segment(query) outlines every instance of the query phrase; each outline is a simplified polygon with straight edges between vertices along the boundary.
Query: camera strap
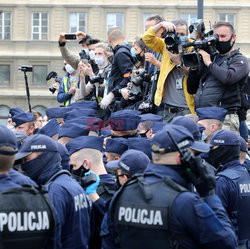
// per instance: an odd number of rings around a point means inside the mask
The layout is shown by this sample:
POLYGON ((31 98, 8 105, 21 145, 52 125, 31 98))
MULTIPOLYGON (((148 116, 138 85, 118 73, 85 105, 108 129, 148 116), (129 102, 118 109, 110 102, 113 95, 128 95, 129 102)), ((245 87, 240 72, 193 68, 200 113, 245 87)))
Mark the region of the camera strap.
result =
POLYGON ((237 49, 233 51, 227 55, 222 58, 222 60, 216 65, 221 66, 222 65, 224 61, 228 60, 234 56, 235 54, 239 52, 239 49, 237 49))
MULTIPOLYGON (((158 71, 158 69, 155 65, 155 69, 153 75, 152 74, 153 80, 151 86, 151 87, 149 94, 149 98, 147 99, 151 100, 154 87, 157 82, 158 75, 157 77, 158 71)), ((162 57, 160 53, 158 53, 156 57, 157 60, 161 60, 161 56, 162 57)))

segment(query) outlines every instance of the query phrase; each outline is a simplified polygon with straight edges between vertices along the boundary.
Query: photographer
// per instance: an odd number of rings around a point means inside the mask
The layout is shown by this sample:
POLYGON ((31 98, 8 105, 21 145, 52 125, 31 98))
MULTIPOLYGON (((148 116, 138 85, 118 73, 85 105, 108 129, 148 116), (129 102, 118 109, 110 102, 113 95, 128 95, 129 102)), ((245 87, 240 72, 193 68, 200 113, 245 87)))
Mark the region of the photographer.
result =
POLYGON ((193 68, 189 70, 187 86, 189 94, 195 94, 195 108, 214 106, 219 106, 227 109, 228 113, 224 123, 227 127, 227 129, 238 130, 239 128, 239 123, 237 113, 241 105, 240 89, 249 72, 249 68, 247 58, 240 53, 239 51, 234 49, 234 45, 236 38, 235 30, 231 24, 226 22, 219 22, 214 25, 214 33, 218 35, 219 40, 216 45, 216 47, 219 53, 212 61, 210 54, 200 49, 199 53, 202 57, 204 63, 201 69, 193 68))
POLYGON ((189 41, 187 23, 183 20, 177 20, 173 23, 165 22, 166 21, 161 22, 150 28, 145 32, 143 36, 143 40, 148 47, 153 50, 161 54, 162 54, 162 58, 159 78, 157 84, 157 89, 155 93, 154 102, 156 106, 160 106, 163 101, 164 105, 164 110, 157 113, 159 115, 163 115, 164 121, 169 122, 176 116, 184 115, 191 112, 192 114, 194 111, 194 100, 192 95, 188 94, 187 90, 186 79, 187 68, 181 63, 181 55, 175 52, 168 48, 163 39, 157 37, 157 32, 162 29, 165 29, 165 35, 173 35, 178 38, 178 42, 183 43, 189 41))
POLYGON ((120 94, 119 90, 127 86, 127 84, 130 80, 130 77, 132 73, 133 65, 133 59, 132 55, 130 51, 130 46, 125 42, 125 38, 120 28, 118 27, 111 27, 108 31, 108 43, 112 46, 114 55, 112 63, 112 66, 109 78, 108 91, 108 95, 103 98, 100 104, 101 109, 106 109, 112 102, 115 97, 119 99, 121 98, 121 94, 120 94))
POLYGON ((141 38, 142 37, 137 37, 134 43, 134 50, 136 58, 136 61, 133 70, 131 78, 131 82, 128 83, 127 87, 121 89, 120 92, 123 98, 119 101, 116 102, 115 110, 117 111, 124 108, 128 109, 132 109, 137 107, 140 102, 143 98, 144 95, 145 97, 148 93, 149 86, 150 82, 151 82, 150 77, 145 71, 145 54, 148 50, 147 46, 145 44, 141 38))
POLYGON ((100 43, 95 46, 94 50, 95 54, 95 61, 98 66, 99 72, 98 74, 94 74, 90 64, 82 61, 79 63, 80 77, 80 86, 81 94, 85 97, 89 97, 90 94, 93 98, 93 95, 98 100, 103 97, 105 88, 106 85, 106 92, 107 90, 107 76, 111 68, 110 69, 110 64, 108 60, 108 49, 106 45, 102 43, 100 43), (86 76, 89 76, 90 81, 86 82, 86 76), (99 76, 100 77, 95 77, 95 76, 99 76))
POLYGON ((66 64, 65 67, 67 73, 62 77, 58 92, 57 99, 59 103, 64 103, 65 106, 67 106, 71 103, 75 102, 75 94, 77 86, 77 84, 76 71, 68 64, 66 64))

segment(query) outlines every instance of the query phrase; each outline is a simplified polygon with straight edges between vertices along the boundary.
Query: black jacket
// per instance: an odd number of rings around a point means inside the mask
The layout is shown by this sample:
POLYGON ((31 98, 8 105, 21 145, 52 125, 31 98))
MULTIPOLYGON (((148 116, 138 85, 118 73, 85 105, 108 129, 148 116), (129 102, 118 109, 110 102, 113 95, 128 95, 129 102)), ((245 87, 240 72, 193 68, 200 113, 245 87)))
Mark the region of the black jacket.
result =
POLYGON ((127 84, 130 80, 130 78, 134 64, 133 66, 133 58, 130 51, 130 46, 126 44, 120 44, 122 45, 117 45, 114 49, 114 56, 112 64, 111 73, 110 71, 109 79, 108 92, 112 92, 116 97, 120 96, 119 90, 127 86, 127 84))
POLYGON ((227 58, 220 66, 219 64, 223 57, 219 55, 215 58, 213 63, 211 63, 208 68, 204 65, 202 69, 198 72, 197 70, 190 70, 189 73, 187 83, 187 89, 190 94, 195 94, 195 108, 205 107, 212 106, 220 106, 230 111, 236 111, 240 108, 241 104, 240 91, 242 85, 249 72, 249 68, 247 58, 238 52, 233 55, 234 56, 227 58))

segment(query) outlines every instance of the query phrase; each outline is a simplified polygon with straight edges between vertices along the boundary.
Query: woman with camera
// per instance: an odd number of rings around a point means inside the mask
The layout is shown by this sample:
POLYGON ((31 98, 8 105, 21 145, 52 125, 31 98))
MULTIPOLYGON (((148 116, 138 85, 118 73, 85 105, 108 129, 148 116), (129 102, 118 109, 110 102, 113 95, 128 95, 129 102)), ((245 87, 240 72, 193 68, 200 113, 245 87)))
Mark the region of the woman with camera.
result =
POLYGON ((108 60, 108 48, 105 44, 101 43, 100 43, 96 45, 94 50, 95 54, 95 61, 99 69, 99 72, 96 76, 94 73, 91 66, 88 62, 84 61, 80 61, 79 65, 80 77, 80 87, 81 93, 85 98, 85 100, 95 100, 99 103, 103 97, 107 83, 107 81, 108 75, 110 71, 111 65, 108 60), (87 83, 86 80, 86 76, 88 76, 89 80, 87 83))
POLYGON ((137 37, 133 44, 133 46, 131 50, 132 55, 134 56, 135 60, 134 66, 131 78, 131 82, 130 83, 129 82, 127 87, 120 90, 122 97, 121 103, 117 103, 117 110, 126 108, 127 109, 136 109, 143 99, 144 96, 146 96, 149 88, 150 78, 145 70, 145 54, 148 50, 148 48, 140 37, 137 37))

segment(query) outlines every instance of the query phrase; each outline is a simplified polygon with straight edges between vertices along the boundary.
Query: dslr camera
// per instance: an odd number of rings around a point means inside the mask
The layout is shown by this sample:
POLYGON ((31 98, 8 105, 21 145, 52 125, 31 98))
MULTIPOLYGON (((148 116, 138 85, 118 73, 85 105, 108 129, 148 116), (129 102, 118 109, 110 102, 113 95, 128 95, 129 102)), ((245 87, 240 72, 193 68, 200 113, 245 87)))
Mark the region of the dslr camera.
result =
POLYGON ((91 84, 93 84, 97 83, 102 84, 103 83, 105 78, 106 78, 105 72, 101 72, 103 73, 98 73, 98 75, 90 77, 90 80, 89 80, 91 84))
MULTIPOLYGON (((58 82, 60 85, 60 79, 57 74, 57 73, 53 71, 49 73, 46 78, 46 81, 50 80, 51 78, 55 78, 55 82, 58 82)), ((49 86, 49 91, 53 92, 51 93, 54 94, 57 89, 52 86, 50 88, 49 86)))
POLYGON ((174 52, 172 53, 176 54, 180 53, 180 48, 181 42, 179 34, 176 31, 172 32, 168 32, 165 30, 162 34, 162 36, 164 39, 166 46, 168 50, 174 52))
POLYGON ((88 62, 90 58, 88 54, 87 54, 83 49, 79 54, 81 61, 88 62))
POLYGON ((143 95, 141 89, 142 84, 143 86, 143 82, 150 82, 151 78, 147 73, 145 70, 141 69, 142 70, 138 70, 137 69, 136 74, 139 75, 132 80, 131 81, 131 86, 127 87, 130 91, 129 92, 130 97, 129 100, 134 102, 139 100, 142 99, 143 95))

